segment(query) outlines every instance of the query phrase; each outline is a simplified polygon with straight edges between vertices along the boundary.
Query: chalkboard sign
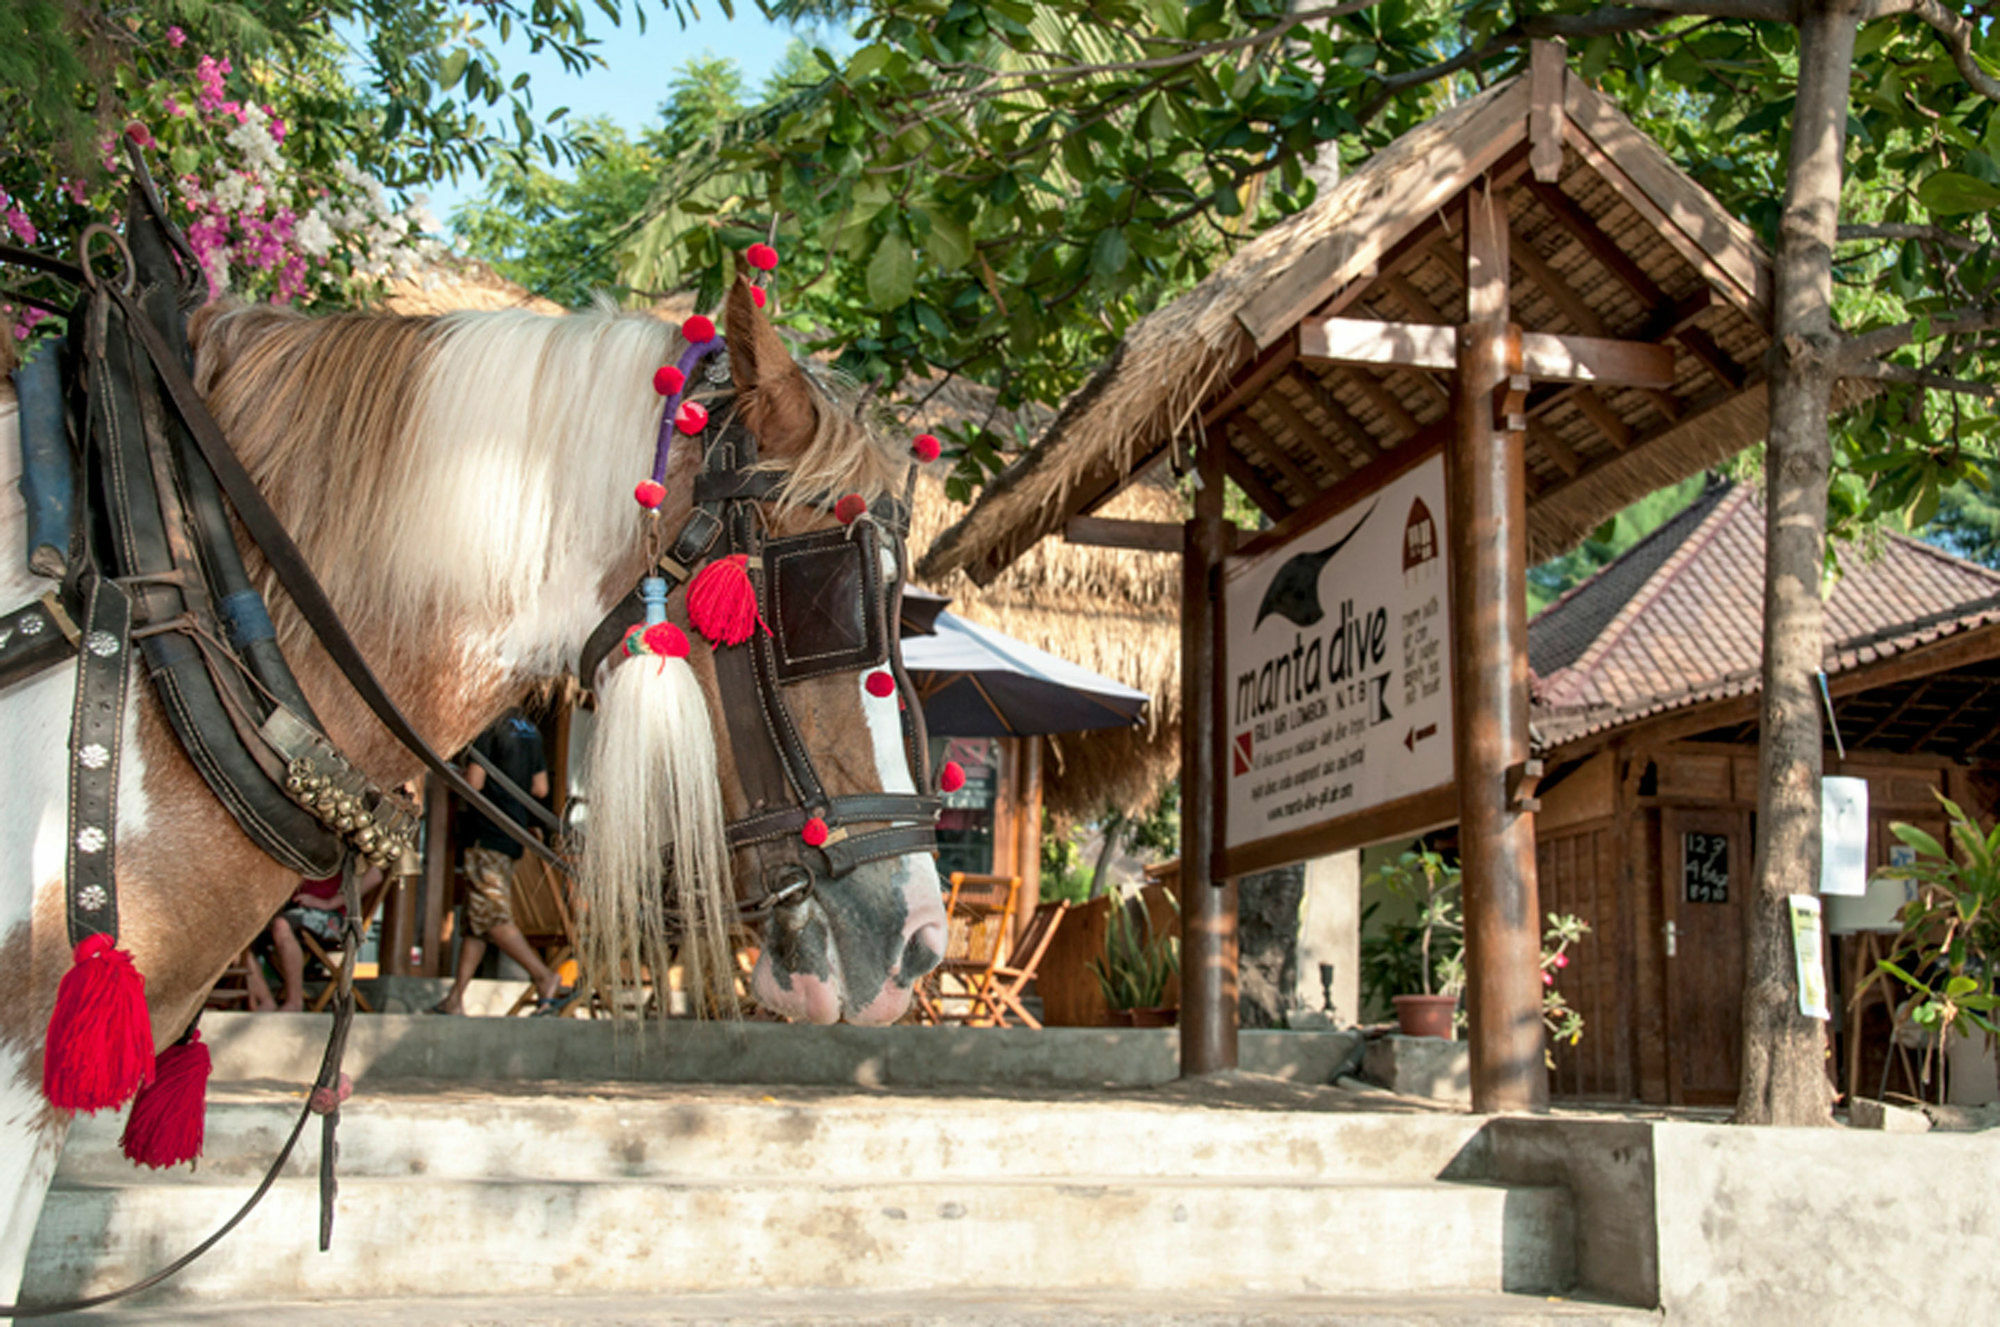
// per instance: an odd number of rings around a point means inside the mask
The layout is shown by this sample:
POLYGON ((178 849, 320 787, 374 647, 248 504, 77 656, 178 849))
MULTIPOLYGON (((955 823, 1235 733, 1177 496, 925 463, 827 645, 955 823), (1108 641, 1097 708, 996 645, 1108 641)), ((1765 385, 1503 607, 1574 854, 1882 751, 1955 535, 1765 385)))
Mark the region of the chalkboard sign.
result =
POLYGON ((1683 880, 1685 900, 1690 903, 1727 903, 1729 894, 1728 839, 1726 835, 1691 831, 1683 833, 1683 880))

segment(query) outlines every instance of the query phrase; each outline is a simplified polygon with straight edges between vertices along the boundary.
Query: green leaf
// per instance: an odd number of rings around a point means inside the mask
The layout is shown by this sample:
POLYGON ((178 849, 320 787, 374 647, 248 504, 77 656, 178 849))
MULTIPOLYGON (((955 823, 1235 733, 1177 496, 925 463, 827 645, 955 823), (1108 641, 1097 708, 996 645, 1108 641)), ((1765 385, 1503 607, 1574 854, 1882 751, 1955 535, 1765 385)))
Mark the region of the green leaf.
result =
POLYGON ((846 71, 847 80, 856 82, 866 79, 886 65, 893 53, 892 48, 886 44, 877 42, 861 48, 849 60, 846 71))
POLYGON ((941 214, 933 213, 930 218, 931 226, 925 241, 925 248, 942 272, 956 272, 970 261, 973 249, 969 229, 960 222, 941 214))
POLYGON ((2000 207, 2000 187, 1964 173, 1944 171, 1932 175, 1918 187, 1918 199, 1935 215, 1948 216, 1987 211, 2000 207))
POLYGON ((1129 259, 1129 247, 1122 229, 1114 228, 1102 232, 1094 243, 1092 250, 1092 266, 1095 272, 1104 276, 1114 276, 1123 271, 1129 259))
POLYGON ((866 273, 866 289, 871 307, 880 310, 892 309, 908 301, 914 289, 915 262, 910 243, 900 234, 891 234, 884 238, 869 262, 866 273))
POLYGON ((1920 854, 1937 858, 1945 858, 1947 854, 1937 840, 1927 832, 1912 825, 1901 822, 1894 822, 1891 826, 1892 833, 1904 843, 1916 849, 1920 854))
POLYGON ((455 86, 464 75, 470 58, 470 49, 461 47, 452 51, 445 60, 440 73, 440 87, 447 90, 455 86))

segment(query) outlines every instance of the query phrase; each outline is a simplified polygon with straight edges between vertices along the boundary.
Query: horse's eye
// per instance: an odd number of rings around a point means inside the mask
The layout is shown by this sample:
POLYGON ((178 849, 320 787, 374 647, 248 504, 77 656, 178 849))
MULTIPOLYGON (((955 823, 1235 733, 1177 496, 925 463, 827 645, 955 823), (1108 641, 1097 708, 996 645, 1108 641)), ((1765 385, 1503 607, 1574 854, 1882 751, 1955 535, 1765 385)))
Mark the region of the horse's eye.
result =
POLYGON ((868 669, 887 660, 886 599, 876 532, 868 525, 853 530, 833 529, 768 541, 764 551, 768 590, 769 626, 773 629, 778 679, 784 683, 832 673, 868 669))

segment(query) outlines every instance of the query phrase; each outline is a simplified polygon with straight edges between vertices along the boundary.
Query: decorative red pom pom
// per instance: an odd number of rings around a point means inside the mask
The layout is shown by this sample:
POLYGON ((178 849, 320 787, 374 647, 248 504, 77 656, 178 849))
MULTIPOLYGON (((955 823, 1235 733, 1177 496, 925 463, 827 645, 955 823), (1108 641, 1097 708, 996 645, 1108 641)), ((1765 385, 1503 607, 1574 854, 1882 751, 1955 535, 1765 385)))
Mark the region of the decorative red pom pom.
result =
POLYGON ((753 303, 756 308, 761 309, 765 307, 767 297, 764 289, 760 287, 752 287, 750 292, 753 303))
POLYGON ((942 792, 949 793, 959 790, 965 784, 965 774, 963 768, 955 761, 946 761, 939 773, 939 787, 942 792))
POLYGON ((829 829, 823 818, 813 817, 804 824, 801 831, 801 838, 808 846, 819 847, 825 844, 829 836, 829 829))
POLYGON ((760 623, 754 585, 747 572, 747 555, 735 554, 709 562, 695 577, 688 587, 686 605, 690 624, 714 645, 736 645, 746 641, 760 623))
POLYGON ((879 698, 886 698, 896 691, 896 682, 894 676, 887 670, 876 670, 868 675, 865 681, 866 688, 870 695, 879 698))
POLYGON ((858 494, 850 493, 839 499, 834 506, 834 515, 844 525, 851 524, 867 511, 868 505, 865 499, 858 494))
POLYGON ((940 456, 941 448, 939 440, 933 435, 925 433, 917 436, 913 441, 911 447, 912 454, 922 463, 927 464, 936 460, 940 456))
POLYGON ((697 314, 691 316, 683 322, 681 329, 684 337, 689 343, 698 345, 714 339, 716 332, 713 322, 706 316, 697 314))
POLYGON ((353 1094, 353 1084, 350 1074, 343 1072, 339 1074, 336 1088, 315 1087, 309 1097, 309 1106, 313 1113, 324 1116, 332 1113, 353 1094))
POLYGON ((675 426, 682 434, 691 436, 700 433, 707 425, 709 418, 707 410, 699 402, 689 401, 681 405, 676 415, 675 426))
POLYGON ((212 1067, 210 1053, 197 1031, 158 1054, 154 1081, 136 1095, 121 1140, 122 1150, 133 1163, 158 1169, 192 1161, 202 1153, 205 1129, 205 1091, 212 1067))
POLYGON ((663 501, 665 494, 664 485, 652 480, 648 479, 639 482, 635 487, 634 496, 639 505, 649 510, 657 509, 663 501))
POLYGON ((663 658, 685 659, 690 654, 690 644, 684 632, 674 624, 662 622, 644 628, 643 643, 648 654, 663 658))
POLYGON ((118 1105, 154 1079, 156 1069, 152 1033, 143 980, 129 954, 117 948, 113 938, 102 934, 86 937, 74 950, 72 967, 63 975, 49 1023, 44 1058, 44 1091, 48 1101, 57 1108, 90 1112, 118 1105))
POLYGON ((676 365, 662 365, 653 376, 653 385, 656 393, 662 396, 670 396, 680 391, 685 383, 685 376, 676 365))
POLYGON ((745 254, 746 260, 751 267, 762 272, 774 271, 779 262, 779 255, 772 246, 759 242, 749 246, 745 254))

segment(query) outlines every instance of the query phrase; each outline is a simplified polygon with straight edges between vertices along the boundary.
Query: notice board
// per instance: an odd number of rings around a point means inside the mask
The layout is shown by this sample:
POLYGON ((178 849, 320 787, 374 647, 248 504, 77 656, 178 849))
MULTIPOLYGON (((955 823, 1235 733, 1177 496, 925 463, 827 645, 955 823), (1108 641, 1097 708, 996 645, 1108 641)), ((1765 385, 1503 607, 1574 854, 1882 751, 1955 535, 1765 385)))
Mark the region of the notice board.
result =
POLYGON ((1254 543, 1225 562, 1223 572, 1224 669, 1218 730, 1225 735, 1223 862, 1228 874, 1239 874, 1428 828, 1455 818, 1449 586, 1446 547, 1444 462, 1435 452, 1274 543, 1254 543))

